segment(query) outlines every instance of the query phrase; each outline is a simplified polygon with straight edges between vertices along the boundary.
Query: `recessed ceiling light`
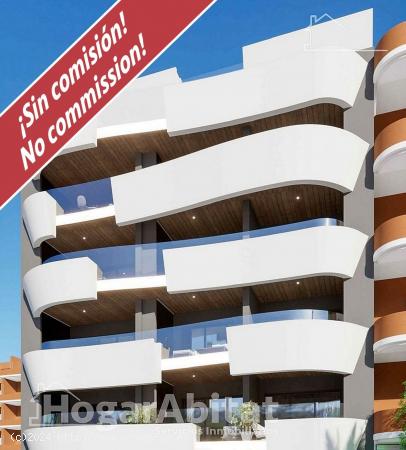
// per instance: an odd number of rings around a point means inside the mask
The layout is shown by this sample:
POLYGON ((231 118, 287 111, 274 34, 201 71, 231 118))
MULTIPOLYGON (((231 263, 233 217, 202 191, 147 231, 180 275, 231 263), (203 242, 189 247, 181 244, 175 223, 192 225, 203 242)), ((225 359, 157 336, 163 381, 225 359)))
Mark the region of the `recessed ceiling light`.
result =
POLYGON ((87 239, 86 236, 83 236, 82 239, 85 240, 87 239))
POLYGON ((86 309, 83 309, 82 312, 85 313, 86 313, 86 309))
POLYGON ((192 378, 196 378, 196 375, 194 374, 193 373, 192 378))
POLYGON ((300 200, 302 198, 300 196, 296 196, 296 200, 300 200))
POLYGON ((196 299, 196 295, 192 295, 192 299, 196 299))
POLYGON ((194 214, 192 217, 192 220, 196 220, 196 216, 194 214))
POLYGON ((300 285, 300 281, 296 281, 296 285, 300 285))

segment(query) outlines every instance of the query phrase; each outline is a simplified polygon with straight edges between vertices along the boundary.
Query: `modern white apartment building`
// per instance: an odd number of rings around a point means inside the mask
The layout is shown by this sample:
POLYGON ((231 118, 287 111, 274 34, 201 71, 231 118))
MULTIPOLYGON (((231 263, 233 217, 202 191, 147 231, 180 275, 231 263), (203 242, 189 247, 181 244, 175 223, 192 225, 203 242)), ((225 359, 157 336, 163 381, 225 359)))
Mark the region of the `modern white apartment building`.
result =
POLYGON ((135 80, 71 141, 60 157, 55 158, 23 192, 23 291, 22 295, 23 423, 29 450, 77 450, 122 448, 195 450, 250 449, 318 450, 397 449, 401 428, 389 425, 406 379, 405 318, 406 257, 404 253, 406 201, 405 127, 389 132, 393 119, 406 120, 405 25, 396 31, 396 38, 381 41, 374 75, 373 22, 372 9, 244 47, 242 69, 185 82, 171 69, 135 80), (374 148, 374 115, 381 138, 374 148), (255 409, 255 420, 244 420, 246 409, 255 409), (137 415, 128 413, 128 404, 135 403, 137 415), (374 333, 374 318, 379 318, 379 331, 374 333))

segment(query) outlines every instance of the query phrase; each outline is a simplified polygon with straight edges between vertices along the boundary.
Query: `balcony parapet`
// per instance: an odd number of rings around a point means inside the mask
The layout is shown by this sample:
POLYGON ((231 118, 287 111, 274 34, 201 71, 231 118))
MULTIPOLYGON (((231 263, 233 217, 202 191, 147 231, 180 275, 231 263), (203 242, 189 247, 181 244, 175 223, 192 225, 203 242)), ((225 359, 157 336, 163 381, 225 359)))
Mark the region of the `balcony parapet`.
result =
MULTIPOLYGON (((316 229, 343 228, 337 219, 321 218, 312 220, 245 232, 194 239, 147 244, 99 248, 57 255, 48 259, 45 263, 32 269, 25 274, 23 281, 24 291, 34 316, 38 317, 45 309, 58 304, 97 300, 97 292, 160 287, 167 287, 167 264, 165 260, 165 253, 170 251, 213 247, 221 250, 223 245, 235 243, 238 249, 243 242, 252 241, 254 245, 266 237, 282 240, 287 248, 294 246, 297 238, 297 233, 308 232, 312 236, 316 229)), ((343 277, 351 276, 353 264, 357 264, 358 260, 352 257, 365 239, 361 233, 354 230, 334 233, 339 240, 342 235, 344 246, 347 239, 343 235, 348 235, 348 245, 353 245, 347 255, 336 256, 339 260, 344 259, 337 267, 330 267, 329 260, 335 261, 334 253, 336 249, 331 247, 332 254, 325 254, 327 261, 323 273, 333 275, 339 273, 343 277), (342 268, 341 263, 347 267, 342 268)), ((246 284, 259 284, 246 261, 240 268, 246 273, 246 284)), ((327 231, 324 237, 334 247, 335 237, 330 237, 327 231)), ((277 280, 277 272, 272 271, 268 274, 270 281, 277 280)), ((294 271, 289 277, 299 278, 304 274, 300 271, 294 271)), ((171 266, 170 274, 174 269, 179 277, 183 269, 171 266)), ((318 270, 315 270, 314 276, 318 276, 318 270)), ((337 251, 339 255, 343 250, 337 251)), ((267 283, 265 278, 262 283, 267 283)))
POLYGON ((93 448, 100 450, 109 450, 113 448, 125 448, 132 445, 136 448, 144 449, 149 448, 156 450, 195 450, 198 439, 198 429, 195 424, 138 424, 118 426, 104 425, 86 425, 34 428, 24 431, 27 437, 29 450, 71 450, 73 441, 75 450, 86 450, 93 448))
POLYGON ((406 107, 405 83, 406 63, 405 59, 406 51, 406 22, 402 22, 387 32, 378 44, 375 51, 375 69, 374 73, 375 93, 375 113, 378 115, 400 110, 406 107))
POLYGON ((374 164, 374 172, 386 171, 386 164, 388 159, 392 159, 396 154, 404 152, 406 148, 406 118, 402 118, 391 123, 384 128, 375 139, 374 152, 375 163, 374 164))
POLYGON ((374 254, 373 258, 375 265, 375 279, 379 280, 384 279, 398 278, 406 276, 406 215, 402 215, 388 220, 382 224, 375 230, 374 243, 374 254))
POLYGON ((391 409, 386 409, 374 412, 374 435, 381 434, 386 434, 387 438, 389 433, 395 433, 397 434, 401 432, 401 428, 395 420, 395 416, 397 408, 391 409))
POLYGON ((406 45, 406 22, 401 22, 387 32, 381 39, 376 46, 374 59, 375 71, 378 71, 378 66, 382 63, 386 63, 391 55, 392 52, 406 45))
POLYGON ((330 126, 308 124, 284 127, 247 136, 210 147, 143 170, 138 170, 113 177, 76 185, 57 188, 33 194, 24 201, 23 208, 23 217, 32 245, 36 247, 46 240, 57 237, 58 228, 112 217, 119 226, 151 220, 238 197, 288 186, 304 184, 327 187, 347 194, 353 190, 370 145, 359 137, 345 130, 330 126), (133 192, 149 192, 144 196, 140 196, 134 203, 133 192))
POLYGON ((386 126, 379 134, 375 140, 374 152, 375 160, 374 164, 375 182, 375 196, 379 197, 403 193, 406 192, 406 118, 402 118, 386 126))
POLYGON ((328 372, 348 375, 353 373, 363 347, 368 329, 355 324, 344 322, 317 320, 295 320, 293 321, 286 321, 238 326, 227 329, 228 342, 230 358, 230 374, 235 375, 243 375, 265 373, 290 372, 328 372), (261 343, 278 343, 266 346, 266 351, 261 343))
POLYGON ((279 234, 265 235, 257 238, 190 247, 167 249, 163 253, 168 293, 176 293, 202 291, 261 284, 298 278, 327 275, 351 279, 357 267, 368 237, 359 231, 345 227, 317 226, 279 234))
POLYGON ((324 450, 328 449, 341 450, 357 449, 366 427, 366 421, 361 419, 345 418, 315 418, 313 419, 300 419, 270 420, 265 422, 268 450, 274 449, 295 450, 299 449, 306 450, 324 450))
POLYGON ((353 50, 335 52, 327 51, 304 51, 302 46, 302 51, 292 54, 287 58, 281 58, 274 64, 257 65, 217 76, 169 86, 164 91, 169 136, 200 132, 225 127, 280 114, 320 103, 330 103, 345 108, 353 107, 367 68, 367 62, 353 50))
POLYGON ((24 365, 32 392, 36 394, 53 391, 142 385, 162 383, 161 370, 161 359, 162 349, 161 344, 156 343, 151 339, 137 341, 84 347, 53 349, 55 350, 39 350, 26 353, 23 357, 24 365))
POLYGON ((374 344, 375 362, 389 362, 406 361, 406 311, 402 311, 384 316, 377 320, 374 326, 374 344))
POLYGON ((307 124, 303 125, 289 126, 250 135, 207 148, 155 166, 111 178, 116 221, 120 225, 126 225, 158 218, 240 196, 282 187, 304 184, 325 186, 346 193, 353 190, 370 145, 350 132, 331 126, 307 124), (134 202, 132 192, 148 192, 134 202))
POLYGON ((78 258, 76 259, 69 259, 40 265, 35 267, 25 274, 23 281, 23 289, 28 301, 32 313, 35 317, 39 317, 43 310, 57 304, 68 303, 80 301, 97 300, 97 283, 99 270, 95 262, 87 258, 78 258))

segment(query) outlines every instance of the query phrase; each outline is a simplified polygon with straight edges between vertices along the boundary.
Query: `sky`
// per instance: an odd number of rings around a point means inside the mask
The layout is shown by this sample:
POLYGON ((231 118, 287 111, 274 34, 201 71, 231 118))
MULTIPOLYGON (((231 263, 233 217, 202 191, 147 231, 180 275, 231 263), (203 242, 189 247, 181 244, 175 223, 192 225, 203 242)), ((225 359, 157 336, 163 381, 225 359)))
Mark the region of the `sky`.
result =
MULTIPOLYGON (((220 0, 158 59, 147 72, 153 72, 176 66, 181 79, 188 79, 242 63, 242 46, 305 27, 309 24, 309 18, 313 13, 319 17, 326 13, 335 18, 374 7, 374 34, 375 42, 389 29, 399 22, 406 20, 406 0, 220 0)), ((0 0, 0 54, 1 58, 0 83, 0 111, 5 108, 102 14, 115 2, 109 0, 0 0)), ((20 349, 19 337, 20 317, 20 253, 19 240, 20 226, 19 211, 20 207, 18 197, 0 212, 0 361, 8 359, 10 354, 19 355, 20 349)))

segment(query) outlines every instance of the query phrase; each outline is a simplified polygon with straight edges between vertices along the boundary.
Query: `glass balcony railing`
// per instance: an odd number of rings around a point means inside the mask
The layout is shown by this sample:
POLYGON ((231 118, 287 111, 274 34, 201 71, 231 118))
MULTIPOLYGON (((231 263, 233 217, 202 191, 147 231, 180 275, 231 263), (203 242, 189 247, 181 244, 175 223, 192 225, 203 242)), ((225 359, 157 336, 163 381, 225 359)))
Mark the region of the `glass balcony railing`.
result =
POLYGON ((226 330, 229 327, 250 323, 254 324, 289 320, 306 319, 310 320, 314 319, 327 320, 330 318, 337 318, 336 314, 320 310, 290 310, 284 311, 260 313, 247 317, 240 316, 172 327, 159 329, 153 332, 144 332, 135 338, 153 338, 162 344, 164 351, 164 356, 169 357, 192 356, 198 354, 204 354, 225 351, 227 350, 227 335, 226 330))
POLYGON ((43 342, 42 345, 42 349, 53 349, 62 348, 79 347, 97 345, 109 344, 114 343, 127 342, 135 340, 135 332, 126 333, 110 335, 93 337, 68 339, 43 342))
POLYGON ((47 191, 56 201, 64 211, 65 214, 75 212, 97 208, 113 204, 111 181, 110 177, 85 183, 50 189, 47 191))
POLYGON ((111 425, 126 424, 127 420, 126 418, 129 413, 129 410, 116 410, 112 411, 105 411, 101 412, 95 411, 92 413, 83 414, 79 412, 75 414, 58 412, 42 415, 42 426, 47 427, 47 426, 74 425, 86 424, 89 425, 111 425))
MULTIPOLYGON (((214 402, 209 400, 211 406, 195 408, 162 410, 155 411, 149 423, 194 423, 200 427, 203 440, 222 439, 223 433, 233 434, 232 425, 233 419, 238 413, 238 409, 242 402, 242 398, 230 398, 219 399, 214 402)), ((302 403, 275 403, 258 405, 258 410, 255 415, 259 424, 264 426, 266 420, 291 419, 328 417, 342 417, 342 405, 339 399, 326 401, 317 401, 302 403)), ((82 424, 105 425, 136 424, 128 421, 129 410, 95 411, 91 414, 79 413, 74 414, 58 412, 44 415, 42 421, 42 426, 78 425, 82 424)))
POLYGON ((325 226, 338 226, 342 224, 338 219, 324 218, 320 218, 301 222, 244 232, 193 239, 146 244, 108 247, 79 251, 56 255, 47 259, 44 263, 76 258, 87 257, 94 261, 101 270, 103 279, 110 279, 130 277, 162 275, 165 274, 163 258, 163 250, 170 249, 188 247, 233 241, 290 232, 314 227, 325 226))
POLYGON ((51 349, 99 345, 120 342, 126 342, 144 339, 152 339, 162 344, 164 357, 169 358, 225 351, 227 350, 227 328, 248 323, 261 323, 301 319, 316 320, 342 320, 342 314, 321 310, 300 309, 261 313, 250 316, 239 316, 191 324, 175 326, 146 332, 127 333, 114 335, 71 339, 43 342, 42 349, 51 349))

